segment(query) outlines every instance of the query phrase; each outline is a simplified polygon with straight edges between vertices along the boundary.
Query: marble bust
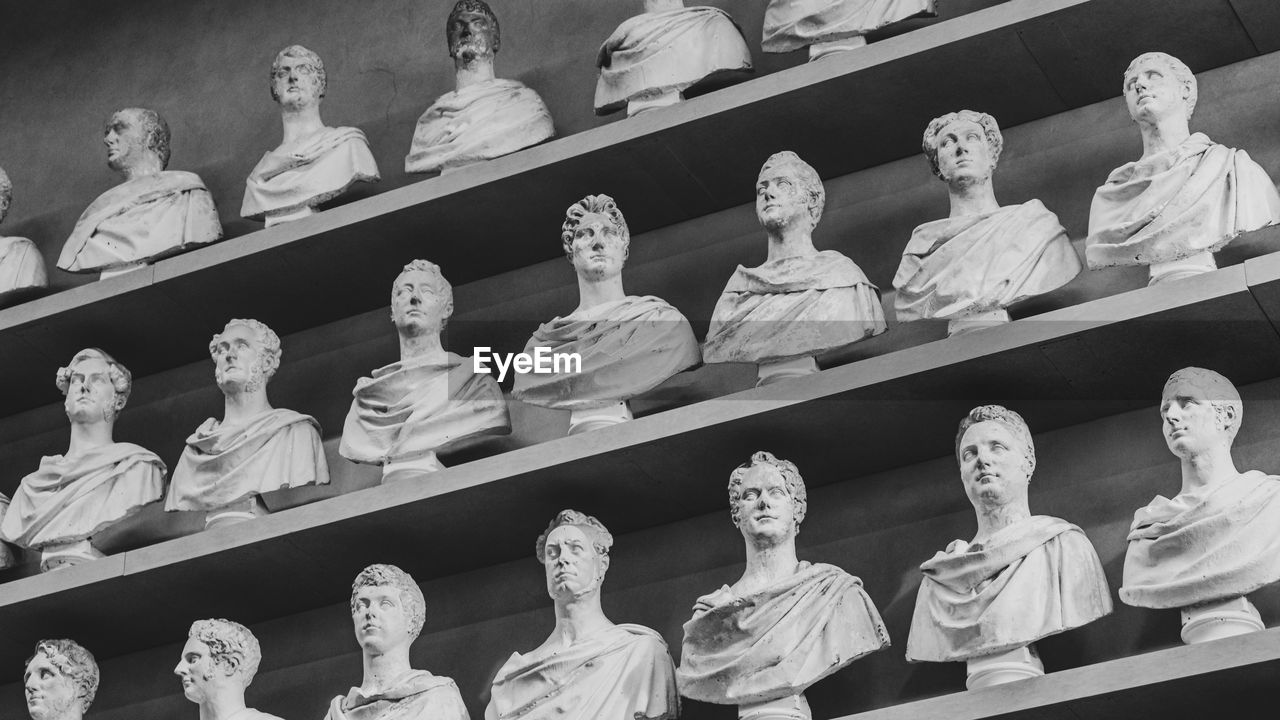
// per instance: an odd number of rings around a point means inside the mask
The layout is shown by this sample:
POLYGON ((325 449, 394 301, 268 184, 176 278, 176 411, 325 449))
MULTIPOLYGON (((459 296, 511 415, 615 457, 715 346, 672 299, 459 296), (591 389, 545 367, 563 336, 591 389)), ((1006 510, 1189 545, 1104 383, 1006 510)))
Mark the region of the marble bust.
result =
POLYGON ((878 290, 854 262, 835 250, 817 251, 811 238, 825 205, 825 189, 815 170, 789 150, 772 155, 762 167, 756 187, 756 214, 769 239, 766 263, 753 269, 739 265, 717 301, 702 349, 706 363, 740 362, 760 364, 760 384, 817 371, 816 355, 847 346, 887 330, 878 290))
POLYGON ((607 195, 589 195, 568 208, 561 232, 562 247, 577 276, 580 302, 573 312, 540 325, 523 349, 531 355, 539 348, 549 348, 552 353, 573 353, 581 357, 580 367, 562 367, 563 372, 516 374, 512 394, 516 399, 538 406, 571 411, 570 435, 627 420, 633 417, 625 401, 652 389, 679 372, 700 364, 699 347, 687 319, 674 307, 657 297, 625 295, 621 274, 629 252, 630 235, 625 219, 615 201, 607 195))
MULTIPOLYGON (((31 240, 21 237, 6 237, 0 234, 0 308, 16 297, 35 289, 46 287, 47 279, 44 261, 39 251, 31 240)), ((11 205, 13 193, 13 184, 4 169, 0 167, 0 224, 6 217, 11 205)))
POLYGON ((69 448, 64 455, 44 456, 37 470, 23 478, 0 525, 0 540, 41 552, 42 571, 72 565, 103 556, 90 542, 95 534, 163 497, 166 467, 157 455, 137 445, 112 440, 115 420, 126 403, 132 386, 128 369, 102 350, 91 348, 78 352, 67 366, 58 370, 55 384, 65 394, 65 410, 71 425, 69 448))
POLYGON ((874 30, 913 17, 935 15, 935 0, 769 0, 764 16, 762 49, 769 53, 784 53, 808 47, 811 61, 866 45, 865 35, 874 30))
POLYGON ((27 660, 23 680, 28 712, 32 720, 81 720, 92 704, 99 685, 100 673, 94 657, 87 649, 68 639, 39 640, 32 657, 27 660))
POLYGON ((320 118, 320 106, 327 90, 327 77, 323 63, 318 54, 300 45, 292 45, 278 52, 272 66, 270 80, 271 98, 280 105, 284 138, 279 147, 264 154, 247 178, 241 213, 244 218, 265 219, 266 227, 315 214, 316 207, 342 194, 356 182, 374 182, 381 178, 364 132, 354 127, 326 127, 320 118))
POLYGON ((1197 80, 1188 67, 1176 58, 1159 52, 1142 54, 1132 62, 1124 74, 1124 97, 1130 115, 1142 135, 1143 153, 1139 159, 1115 169, 1095 193, 1090 210, 1086 257, 1090 269, 1121 265, 1148 265, 1151 284, 1183 278, 1216 269, 1213 254, 1241 233, 1280 222, 1280 194, 1264 169, 1252 160, 1245 151, 1213 143, 1204 133, 1190 133, 1188 123, 1197 103, 1197 80))
POLYGON ((553 137, 554 129, 550 112, 536 92, 518 81, 495 78, 494 61, 500 47, 501 33, 496 15, 483 0, 458 0, 447 18, 446 34, 450 57, 454 59, 456 89, 439 97, 418 120, 409 153, 405 159, 405 172, 435 174, 515 152, 553 137))
POLYGON ((173 474, 165 507, 167 511, 206 511, 206 527, 239 522, 268 513, 259 495, 271 491, 329 482, 328 469, 321 443, 319 425, 313 417, 286 409, 273 408, 267 398, 267 385, 279 366, 282 346, 276 333, 256 319, 233 319, 210 341, 209 350, 215 365, 215 380, 224 397, 224 418, 208 418, 189 438, 173 474))
POLYGON ((956 440, 956 455, 965 492, 976 513, 978 531, 971 541, 955 540, 920 567, 923 574, 905 655, 909 661, 967 661, 969 689, 1041 675, 1044 670, 1033 643, 1042 638, 1078 627, 1111 613, 1112 605, 1103 567, 1090 541, 1079 527, 1055 517, 1030 514, 1027 495, 1036 460, 1031 433, 1020 415, 999 405, 975 407, 961 422, 956 440))
POLYGON ((1081 263, 1056 215, 1046 209, 1038 199, 1002 208, 996 201, 991 182, 1004 142, 995 118, 987 114, 963 110, 933 119, 924 132, 922 147, 935 175, 947 183, 951 211, 949 217, 919 225, 906 246, 894 280, 896 318, 901 322, 933 318, 949 320, 948 334, 1009 321, 1008 307, 1018 301, 1062 287, 1081 271, 1081 263))
POLYGON ((474 373, 471 360, 444 350, 439 336, 453 310, 452 288, 435 263, 417 259, 406 266, 394 282, 391 295, 391 316, 399 337, 400 360, 373 371, 372 376, 359 378, 353 391, 354 399, 345 422, 339 453, 349 460, 383 466, 383 482, 442 469, 435 452, 477 435, 510 433, 510 421, 505 400, 496 380, 487 373, 474 373))
POLYGON ((420 633, 425 621, 425 600, 419 587, 408 573, 393 565, 377 564, 367 567, 357 576, 353 584, 350 606, 355 635, 362 654, 363 678, 361 685, 331 700, 325 720, 468 720, 468 714, 454 680, 410 667, 409 647, 420 633))
POLYGON ((890 645, 887 630, 859 579, 832 565, 797 560, 795 539, 807 511, 807 492, 796 465, 759 451, 731 474, 728 488, 731 518, 743 537, 747 559, 742 578, 696 600, 693 617, 684 624, 682 654, 677 679, 681 695, 700 701, 737 706, 742 720, 810 720, 811 714, 803 693, 810 686, 863 656, 890 645))
POLYGON ((170 155, 170 130, 162 117, 152 109, 126 108, 115 113, 104 132, 108 166, 125 178, 124 182, 103 193, 83 212, 64 245, 57 266, 68 272, 118 271, 138 267, 147 262, 213 242, 222 237, 222 229, 211 195, 199 177, 191 172, 166 170, 170 155))
POLYGON ((246 688, 252 681, 260 665, 261 653, 259 642, 249 629, 238 623, 223 619, 196 620, 191 626, 174 673, 180 677, 185 697, 199 706, 201 720, 280 720, 280 718, 247 707, 244 698, 246 688))
POLYGON ((595 95, 595 111, 598 116, 626 108, 629 116, 647 110, 678 103, 683 97, 684 91, 713 76, 753 70, 750 54, 740 28, 725 11, 711 7, 685 7, 683 0, 643 0, 644 12, 623 22, 601 46, 596 61, 599 72, 595 95))
POLYGON ((614 624, 603 613, 599 594, 608 566, 613 537, 597 518, 567 508, 555 517, 536 543, 536 557, 544 565, 547 591, 554 603, 556 622, 552 633, 542 645, 526 654, 513 653, 497 672, 484 720, 672 720, 679 715, 679 697, 676 691, 673 664, 664 641, 657 632, 636 624, 614 624))
MULTIPOLYGON (((17 562, 13 549, 6 543, 0 541, 0 570, 4 570, 13 567, 17 562)), ((0 493, 0 519, 2 519, 10 504, 9 497, 3 493, 0 493)))
POLYGON ((1245 596, 1280 579, 1280 478, 1257 471, 1238 472, 1230 450, 1243 418, 1243 405, 1237 389, 1222 374, 1199 368, 1185 368, 1172 374, 1165 385, 1160 406, 1163 434, 1170 451, 1181 460, 1181 488, 1172 499, 1160 495, 1136 511, 1128 537, 1120 599, 1133 607, 1182 608, 1182 640, 1193 643, 1264 629, 1258 611, 1245 596))

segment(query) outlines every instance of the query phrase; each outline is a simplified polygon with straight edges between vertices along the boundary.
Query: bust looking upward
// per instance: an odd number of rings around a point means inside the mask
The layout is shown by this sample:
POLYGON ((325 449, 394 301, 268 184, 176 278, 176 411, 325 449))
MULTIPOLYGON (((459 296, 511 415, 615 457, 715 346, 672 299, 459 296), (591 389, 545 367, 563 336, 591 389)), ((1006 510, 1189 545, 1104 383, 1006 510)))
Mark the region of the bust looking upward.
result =
POLYGON ((93 656, 89 651, 73 641, 65 639, 39 640, 32 657, 27 660, 23 678, 28 711, 32 720, 81 720, 93 702, 99 683, 99 669, 93 656))

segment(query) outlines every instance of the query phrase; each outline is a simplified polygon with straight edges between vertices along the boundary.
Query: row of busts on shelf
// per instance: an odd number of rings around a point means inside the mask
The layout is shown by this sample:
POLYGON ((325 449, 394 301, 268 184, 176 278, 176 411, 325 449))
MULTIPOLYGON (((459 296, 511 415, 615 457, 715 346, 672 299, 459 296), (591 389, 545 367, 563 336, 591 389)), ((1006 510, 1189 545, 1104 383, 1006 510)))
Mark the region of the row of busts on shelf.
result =
MULTIPOLYGON (((801 561, 795 540, 808 509, 806 487, 796 464, 761 451, 731 473, 728 490, 731 519, 743 538, 747 564, 740 580, 698 598, 684 629, 679 669, 675 667, 660 634, 644 626, 612 623, 601 610, 600 594, 614 538, 598 519, 575 510, 561 511, 535 543, 557 619, 550 637, 532 652, 512 654, 494 676, 486 720, 622 720, 677 717, 680 697, 736 706, 745 720, 809 720, 807 687, 891 642, 884 624, 860 580, 834 565, 801 561)), ((999 406, 980 406, 961 420, 955 446, 963 487, 975 511, 978 531, 970 541, 956 539, 919 567, 922 574, 905 655, 912 662, 967 662, 969 689, 1043 675, 1034 643, 1045 637, 1084 626, 1112 612, 1111 594, 1095 549, 1079 526, 1058 518, 1031 514, 1027 495, 1037 459, 1029 428, 1018 413, 999 406)), ((1244 414, 1240 397, 1229 381, 1213 371, 1187 367, 1168 378, 1161 402, 1163 433, 1170 450, 1181 459, 1182 489, 1172 500, 1159 495, 1136 513, 1128 538, 1120 600, 1144 608, 1183 608, 1183 641, 1200 642, 1263 629, 1262 619, 1244 596, 1280 578, 1280 478, 1236 470, 1229 450, 1244 414)), ((453 681, 409 666, 409 646, 424 626, 425 600, 412 578, 394 566, 373 565, 356 577, 351 598, 352 624, 365 659, 363 684, 332 700, 327 720, 392 717, 465 720, 467 713, 453 681)), ((204 619, 193 624, 176 670, 188 699, 224 713, 245 712, 244 693, 261 658, 257 642, 246 628, 234 622, 204 619)), ((92 698, 98 674, 89 654, 70 641, 42 641, 27 668, 28 705, 35 720, 77 720, 92 698), (58 697, 67 715, 50 712, 58 697)))

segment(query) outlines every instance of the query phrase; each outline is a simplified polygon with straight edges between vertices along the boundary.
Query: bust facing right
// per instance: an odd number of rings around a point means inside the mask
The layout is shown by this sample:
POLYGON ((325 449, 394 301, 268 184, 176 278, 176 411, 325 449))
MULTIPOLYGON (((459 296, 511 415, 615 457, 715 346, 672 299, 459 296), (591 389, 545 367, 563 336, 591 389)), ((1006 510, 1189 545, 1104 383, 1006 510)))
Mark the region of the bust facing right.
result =
POLYGON ((1280 578, 1280 478, 1257 471, 1238 472, 1230 451, 1243 417, 1243 405, 1237 389, 1222 374, 1199 368, 1185 368, 1172 374, 1164 386, 1160 408, 1164 438, 1171 452, 1181 460, 1181 491, 1171 499, 1160 495, 1135 513, 1128 540, 1120 599, 1131 606, 1154 608, 1182 608, 1182 641, 1194 643, 1263 629, 1257 609, 1244 596, 1280 578))
POLYGON ((32 720, 81 720, 93 702, 99 683, 99 669, 93 656, 88 650, 71 640, 63 639, 39 640, 32 656, 27 662, 23 678, 28 711, 32 720))
MULTIPOLYGON (((4 306, 8 300, 34 289, 45 287, 48 283, 43 259, 39 251, 31 240, 21 237, 8 237, 0 236, 0 307, 4 306)), ((13 193, 13 184, 4 169, 0 167, 0 224, 4 221, 11 205, 13 193)))
POLYGON ((259 642, 249 629, 238 623, 223 619, 197 620, 192 624, 178 663, 173 672, 180 677, 185 698, 199 705, 199 720, 282 720, 277 717, 246 707, 244 696, 246 687, 252 682, 260 664, 261 652, 259 642))

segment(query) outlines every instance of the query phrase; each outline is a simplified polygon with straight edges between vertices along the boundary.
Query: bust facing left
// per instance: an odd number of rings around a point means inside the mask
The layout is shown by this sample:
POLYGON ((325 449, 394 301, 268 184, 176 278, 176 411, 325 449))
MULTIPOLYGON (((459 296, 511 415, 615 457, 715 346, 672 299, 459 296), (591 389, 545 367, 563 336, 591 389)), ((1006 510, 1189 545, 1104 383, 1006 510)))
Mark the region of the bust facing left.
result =
POLYGON ((94 657, 87 649, 68 639, 39 640, 32 656, 27 662, 23 678, 28 711, 32 720, 81 720, 91 705, 98 689, 100 674, 94 657))
POLYGON ((261 658, 261 648, 256 638, 244 625, 224 619, 196 620, 192 625, 174 673, 180 677, 185 698, 199 705, 199 720, 280 720, 280 718, 246 707, 244 696, 258 669, 261 658))
POLYGON ((215 364, 215 379, 224 396, 224 419, 208 418, 187 440, 187 444, 173 474, 165 509, 171 511, 206 511, 206 527, 247 520, 267 512, 259 496, 270 491, 330 482, 316 419, 291 410, 272 408, 267 397, 267 384, 280 365, 281 345, 278 336, 266 325, 253 319, 233 319, 210 341, 209 350, 215 364))
POLYGON ((108 166, 125 178, 124 182, 100 195, 82 214, 63 247, 57 266, 67 272, 94 272, 125 269, 215 241, 222 237, 222 230, 211 194, 195 173, 166 170, 170 155, 170 130, 162 117, 152 109, 126 108, 115 113, 108 124, 104 136, 108 166))
MULTIPOLYGON (((32 290, 45 287, 47 283, 46 271, 42 256, 31 240, 21 237, 8 237, 0 236, 0 308, 13 298, 32 290)), ((0 224, 4 221, 11 205, 13 194, 13 184, 4 169, 0 167, 0 224)))
POLYGON ((131 373, 103 350, 88 348, 76 354, 68 366, 58 370, 56 383, 66 397, 64 406, 72 428, 67 454, 42 457, 39 469, 22 480, 0 525, 0 539, 41 552, 42 571, 70 565, 103 556, 90 542, 95 533, 131 515, 163 495, 166 466, 154 453, 131 443, 113 442, 114 421, 125 405, 131 389, 131 373))
POLYGON ((316 206, 339 196, 355 183, 378 181, 380 177, 365 134, 356 127, 326 127, 320 117, 320 106, 327 90, 327 75, 321 58, 314 52, 300 45, 292 45, 278 52, 272 66, 270 80, 271 97, 280 105, 284 139, 279 147, 266 153, 247 178, 241 216, 252 219, 265 219, 266 227, 312 215, 316 206))

